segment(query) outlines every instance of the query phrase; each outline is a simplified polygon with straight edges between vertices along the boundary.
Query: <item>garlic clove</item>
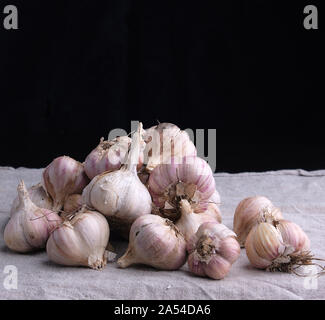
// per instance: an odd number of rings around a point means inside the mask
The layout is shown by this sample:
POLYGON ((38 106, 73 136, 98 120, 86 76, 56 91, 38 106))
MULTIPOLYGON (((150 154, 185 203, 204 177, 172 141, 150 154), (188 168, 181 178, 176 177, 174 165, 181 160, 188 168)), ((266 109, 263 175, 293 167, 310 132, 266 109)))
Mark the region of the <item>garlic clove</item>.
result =
POLYGON ((110 230, 106 219, 100 213, 93 211, 89 211, 85 208, 82 208, 70 221, 66 220, 61 226, 54 230, 48 240, 46 248, 49 259, 58 264, 68 266, 86 266, 98 270, 104 268, 107 262, 108 254, 106 248, 109 240, 110 230))
POLYGON ((47 193, 52 197, 54 203, 53 208, 54 211, 60 211, 67 197, 72 194, 81 193, 86 185, 89 183, 89 180, 85 173, 83 164, 71 158, 66 156, 62 156, 55 159, 44 169, 42 177, 42 184, 47 193))
POLYGON ((9 221, 4 230, 4 241, 9 248, 14 251, 24 253, 44 248, 48 239, 50 232, 60 224, 62 220, 57 213, 47 209, 37 207, 31 200, 28 192, 23 181, 21 181, 17 187, 19 204, 13 212, 9 221))
POLYGON ((228 274, 233 263, 238 259, 240 252, 240 247, 236 239, 235 233, 230 230, 225 226, 217 222, 206 222, 201 225, 197 231, 188 242, 187 246, 188 254, 189 252, 188 264, 190 271, 199 276, 206 276, 215 279, 222 279, 228 274))
MULTIPOLYGON (((28 189, 28 193, 31 200, 38 207, 51 210, 53 206, 53 202, 51 198, 46 192, 42 186, 40 182, 39 184, 33 186, 29 188, 28 189)), ((17 196, 14 200, 11 207, 10 215, 11 217, 13 213, 17 211, 20 204, 19 197, 17 196)))
POLYGON ((180 268, 186 261, 186 243, 183 236, 175 225, 170 220, 154 215, 146 215, 138 218, 132 225, 129 238, 129 245, 127 251, 117 262, 119 267, 124 268, 134 264, 143 264, 151 266, 158 269, 169 270, 175 270, 180 268))
POLYGON ((239 203, 235 211, 233 228, 235 233, 236 233, 241 247, 245 247, 245 242, 249 232, 252 228, 255 225, 259 222, 271 222, 275 219, 282 219, 282 214, 280 210, 273 205, 271 201, 268 198, 261 196, 252 197, 246 198, 239 203))

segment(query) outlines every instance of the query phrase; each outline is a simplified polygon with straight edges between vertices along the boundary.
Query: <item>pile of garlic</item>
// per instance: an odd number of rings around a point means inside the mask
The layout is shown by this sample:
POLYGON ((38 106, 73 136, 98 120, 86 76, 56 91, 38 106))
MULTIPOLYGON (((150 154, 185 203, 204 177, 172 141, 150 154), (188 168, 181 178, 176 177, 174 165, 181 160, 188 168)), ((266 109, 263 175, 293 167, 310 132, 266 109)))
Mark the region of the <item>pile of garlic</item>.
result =
POLYGON ((224 278, 240 254, 240 247, 246 243, 247 256, 253 265, 259 268, 281 269, 281 261, 309 249, 309 239, 298 226, 282 219, 282 213, 267 199, 262 197, 243 200, 235 211, 234 232, 221 223, 220 198, 211 169, 206 161, 197 156, 196 149, 186 132, 169 123, 162 123, 144 130, 141 122, 132 137, 119 137, 110 141, 100 140, 99 144, 87 157, 83 164, 67 156, 56 157, 43 171, 41 183, 28 189, 22 180, 17 188, 18 196, 13 202, 10 219, 5 229, 4 238, 6 245, 13 251, 24 253, 45 248, 49 259, 57 264, 69 266, 85 266, 98 270, 104 268, 108 261, 114 261, 116 255, 109 242, 111 230, 129 241, 127 251, 117 261, 118 267, 125 268, 134 264, 143 264, 164 270, 177 270, 187 262, 189 271, 197 275, 218 279, 224 278), (264 250, 268 245, 270 240, 277 249, 264 250), (293 233, 299 233, 300 238, 294 238, 293 233))

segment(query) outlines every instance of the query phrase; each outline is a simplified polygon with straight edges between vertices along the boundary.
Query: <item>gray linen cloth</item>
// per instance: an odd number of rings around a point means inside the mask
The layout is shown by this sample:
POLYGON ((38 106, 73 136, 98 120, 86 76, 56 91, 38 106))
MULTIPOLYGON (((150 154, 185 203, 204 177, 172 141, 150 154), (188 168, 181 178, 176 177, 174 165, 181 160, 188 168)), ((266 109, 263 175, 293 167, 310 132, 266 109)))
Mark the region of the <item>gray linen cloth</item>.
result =
MULTIPOLYGON (((0 167, 0 299, 242 299, 325 299, 325 276, 317 277, 300 277, 295 275, 276 272, 272 273, 255 269, 250 265, 243 248, 240 256, 225 279, 217 280, 197 277, 189 273, 186 265, 177 271, 160 271, 144 266, 135 266, 120 270, 115 262, 109 263, 103 271, 97 271, 86 268, 66 267, 56 265, 48 260, 46 251, 29 254, 18 254, 6 249, 3 239, 3 231, 9 216, 9 212, 12 201, 16 196, 16 188, 19 180, 23 179, 28 187, 39 182, 42 170, 21 168, 0 167), (18 274, 18 288, 9 290, 3 284, 8 276, 4 271, 7 265, 16 266, 18 274)), ((232 229, 234 211, 239 201, 246 197, 254 195, 263 195, 271 199, 275 205, 281 208, 286 219, 290 220, 300 225, 310 238, 313 252, 317 257, 325 258, 325 170, 309 172, 302 170, 284 170, 271 172, 230 174, 224 173, 215 174, 216 187, 221 196, 221 206, 223 223, 232 229)), ((119 256, 125 252, 127 242, 112 242, 119 256)), ((303 272, 312 274, 316 271, 312 268, 303 272)))

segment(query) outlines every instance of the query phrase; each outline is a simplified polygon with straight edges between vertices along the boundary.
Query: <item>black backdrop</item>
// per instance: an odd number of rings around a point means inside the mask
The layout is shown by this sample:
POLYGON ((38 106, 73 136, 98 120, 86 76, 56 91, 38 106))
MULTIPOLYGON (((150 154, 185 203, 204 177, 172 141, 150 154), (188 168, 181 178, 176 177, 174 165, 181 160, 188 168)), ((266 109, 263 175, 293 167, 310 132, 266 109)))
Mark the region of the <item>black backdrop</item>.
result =
POLYGON ((147 127, 159 122, 172 122, 184 129, 212 128, 217 130, 217 171, 239 172, 289 168, 320 169, 325 167, 325 147, 323 141, 324 104, 321 98, 324 82, 319 79, 324 58, 322 23, 325 18, 317 1, 215 1, 94 0, 90 1, 6 1, 0 0, 0 11, 7 3, 16 5, 19 12, 19 30, 5 30, 0 24, 0 138, 1 144, 0 165, 42 167, 48 164, 54 157, 65 154, 82 161, 102 136, 106 137, 112 128, 122 128, 129 132, 131 120, 140 120, 147 127), (319 12, 319 30, 305 30, 303 26, 303 7, 308 4, 317 4, 319 12))

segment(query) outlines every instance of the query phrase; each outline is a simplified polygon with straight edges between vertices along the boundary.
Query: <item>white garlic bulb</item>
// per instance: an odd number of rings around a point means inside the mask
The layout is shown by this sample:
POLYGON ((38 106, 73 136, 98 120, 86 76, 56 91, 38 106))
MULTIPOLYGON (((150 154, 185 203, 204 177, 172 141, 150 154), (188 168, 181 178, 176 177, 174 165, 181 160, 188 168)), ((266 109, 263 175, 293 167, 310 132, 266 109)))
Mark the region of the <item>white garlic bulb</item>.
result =
POLYGON ((37 207, 31 200, 28 192, 23 181, 21 181, 17 187, 19 204, 13 212, 9 221, 5 228, 4 235, 4 240, 6 244, 11 250, 23 253, 39 249, 44 248, 48 239, 50 232, 58 226, 62 221, 56 212, 50 211, 52 210, 37 207))
POLYGON ((245 245, 246 238, 251 229, 255 225, 259 222, 266 222, 271 221, 271 222, 275 219, 282 219, 283 217, 281 212, 278 208, 274 207, 273 203, 267 198, 262 196, 255 196, 253 197, 245 198, 239 203, 235 211, 233 228, 235 233, 237 234, 238 240, 241 246, 244 247, 245 245))
POLYGON ((81 193, 84 188, 89 182, 89 180, 85 173, 83 164, 67 156, 62 156, 55 159, 44 169, 42 177, 42 184, 44 188, 47 192, 52 198, 54 203, 53 206, 53 210, 57 211, 61 210, 65 200, 71 194, 81 193))
POLYGON ((197 156, 197 151, 187 132, 182 130, 174 124, 168 123, 159 123, 159 124, 148 129, 145 132, 144 138, 147 144, 144 153, 144 161, 146 165, 146 171, 151 172, 158 164, 170 164, 172 158, 177 159, 181 162, 182 158, 186 156, 197 156))
POLYGON ((70 194, 66 199, 64 203, 63 209, 64 213, 68 213, 69 214, 74 213, 78 211, 82 208, 83 204, 82 199, 82 195, 78 194, 70 194))
MULTIPOLYGON (((128 153, 132 140, 129 136, 120 136, 112 140, 106 140, 105 142, 102 137, 99 144, 87 157, 84 164, 86 175, 91 179, 100 174, 107 171, 114 171, 120 169, 121 166, 126 163, 128 153)), ((139 162, 137 168, 140 169, 142 165, 143 159, 143 152, 141 152, 139 156, 139 162)))
POLYGON ((84 208, 75 214, 71 220, 65 220, 63 224, 52 232, 48 240, 46 247, 47 253, 50 260, 58 264, 68 266, 85 266, 99 270, 105 267, 107 262, 108 252, 105 250, 108 244, 110 232, 108 223, 104 216, 97 212, 88 210, 84 208))
POLYGON ((155 167, 155 168, 150 175, 148 183, 148 188, 153 199, 154 205, 159 209, 160 213, 174 221, 178 219, 180 215, 179 206, 179 202, 181 199, 185 199, 189 201, 192 207, 195 212, 204 212, 208 207, 209 202, 215 191, 215 182, 211 168, 206 161, 198 157, 187 156, 189 157, 184 157, 181 163, 174 163, 173 159, 171 164, 161 164, 155 167))
POLYGON ((133 136, 130 153, 126 164, 116 171, 104 173, 95 177, 84 190, 82 195, 83 199, 83 203, 105 215, 113 229, 120 230, 124 235, 128 235, 132 223, 141 215, 151 214, 152 200, 147 188, 142 184, 137 175, 137 166, 140 152, 144 147, 144 143, 142 139, 142 123, 140 123, 137 131, 133 136))
POLYGON ((238 258, 240 254, 240 246, 236 239, 236 234, 224 225, 216 222, 206 222, 200 226, 195 235, 193 235, 187 245, 187 249, 189 254, 188 260, 188 264, 190 271, 199 276, 206 276, 215 279, 222 279, 228 274, 232 265, 238 258))
POLYGON ((308 253, 310 246, 310 242, 308 237, 299 226, 292 222, 285 220, 274 220, 273 223, 262 222, 254 226, 249 233, 245 243, 246 253, 249 260, 254 267, 262 269, 286 271, 291 271, 291 269, 298 261, 304 257, 304 254, 308 253))
POLYGON ((151 266, 158 269, 169 270, 175 270, 180 268, 186 261, 186 243, 183 236, 175 225, 170 220, 154 215, 146 215, 138 218, 133 224, 130 231, 128 251, 117 261, 119 267, 125 268, 133 264, 143 264, 151 266))
POLYGON ((183 235, 184 235, 186 241, 188 241, 197 231, 201 224, 205 222, 218 222, 216 217, 212 215, 205 213, 194 213, 189 202, 184 199, 180 201, 181 218, 177 220, 175 224, 183 235))
MULTIPOLYGON (((53 206, 53 202, 51 198, 46 192, 42 186, 40 182, 39 184, 33 186, 27 189, 31 201, 38 207, 51 210, 53 206)), ((20 201, 18 195, 14 200, 11 207, 10 215, 17 211, 18 208, 20 204, 20 201)))

